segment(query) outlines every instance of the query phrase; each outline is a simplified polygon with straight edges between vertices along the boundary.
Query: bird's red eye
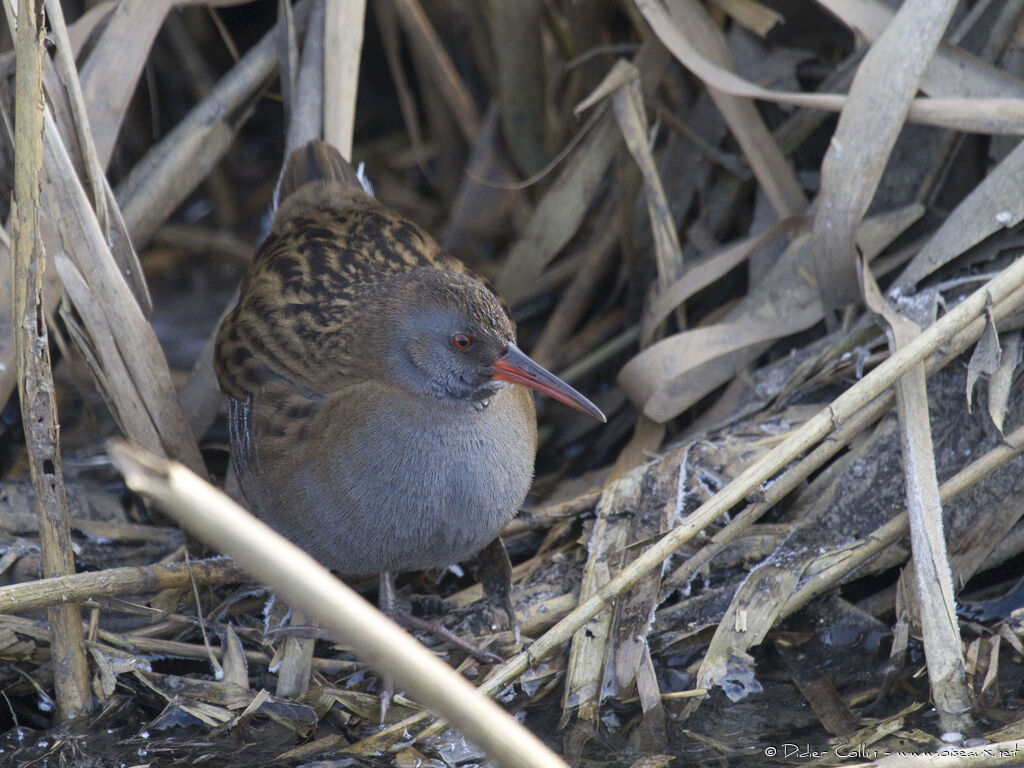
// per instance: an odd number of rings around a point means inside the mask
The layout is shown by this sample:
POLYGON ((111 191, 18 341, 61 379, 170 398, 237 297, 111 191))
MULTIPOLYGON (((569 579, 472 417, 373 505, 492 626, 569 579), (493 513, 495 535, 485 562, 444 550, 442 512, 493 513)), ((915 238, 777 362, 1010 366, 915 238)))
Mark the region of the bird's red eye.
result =
POLYGON ((458 350, 467 350, 472 344, 472 339, 464 333, 459 333, 453 334, 452 343, 458 350))

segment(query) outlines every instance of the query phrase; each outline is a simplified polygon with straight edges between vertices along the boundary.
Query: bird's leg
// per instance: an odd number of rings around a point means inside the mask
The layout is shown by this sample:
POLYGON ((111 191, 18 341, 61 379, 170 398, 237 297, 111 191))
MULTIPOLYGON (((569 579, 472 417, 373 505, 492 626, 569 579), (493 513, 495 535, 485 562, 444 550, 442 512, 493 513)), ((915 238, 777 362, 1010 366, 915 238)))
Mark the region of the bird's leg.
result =
MULTIPOLYGON (((380 574, 380 583, 378 604, 382 613, 393 618, 398 610, 396 590, 393 578, 390 572, 385 571, 380 574)), ((385 721, 385 717, 393 697, 394 691, 394 681, 390 674, 384 674, 380 679, 380 690, 378 695, 380 703, 380 721, 382 725, 385 721)))
POLYGON ((399 608, 393 579, 388 571, 381 574, 380 609, 397 623, 406 628, 428 632, 464 651, 483 663, 501 663, 504 659, 493 653, 479 648, 463 639, 450 630, 439 623, 417 617, 399 608))
POLYGON ((474 573, 483 588, 485 598, 502 609, 507 617, 509 629, 513 630, 516 644, 520 644, 520 632, 511 598, 512 586, 511 582, 512 566, 506 549, 500 537, 497 537, 477 555, 474 573))

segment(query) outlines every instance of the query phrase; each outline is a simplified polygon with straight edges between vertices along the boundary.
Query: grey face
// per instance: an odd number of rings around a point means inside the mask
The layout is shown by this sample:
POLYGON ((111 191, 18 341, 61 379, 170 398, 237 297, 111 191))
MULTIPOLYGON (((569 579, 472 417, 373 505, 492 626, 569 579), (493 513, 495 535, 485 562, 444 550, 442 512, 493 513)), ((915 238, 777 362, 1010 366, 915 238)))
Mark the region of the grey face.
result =
POLYGON ((495 363, 515 341, 513 325, 496 299, 479 281, 457 273, 431 270, 432 274, 419 273, 414 290, 404 290, 406 281, 399 279, 398 291, 391 292, 391 300, 379 315, 379 326, 383 332, 386 351, 383 374, 408 390, 445 399, 475 402, 488 398, 505 383, 493 380, 495 363))
POLYGON ((411 319, 413 324, 405 349, 412 368, 412 378, 427 386, 428 390, 443 397, 466 400, 479 400, 487 398, 495 392, 500 383, 492 381, 494 373, 493 364, 507 349, 508 341, 497 336, 493 328, 482 328, 463 312, 443 311, 419 313, 411 319))

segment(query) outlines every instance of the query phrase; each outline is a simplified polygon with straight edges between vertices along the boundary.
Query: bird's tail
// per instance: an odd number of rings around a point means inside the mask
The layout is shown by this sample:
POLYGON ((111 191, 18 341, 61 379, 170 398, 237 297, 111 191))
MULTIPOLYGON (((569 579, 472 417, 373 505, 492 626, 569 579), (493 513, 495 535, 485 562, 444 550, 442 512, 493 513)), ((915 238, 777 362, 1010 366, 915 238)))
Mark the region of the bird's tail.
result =
POLYGON ((305 209, 327 206, 340 206, 372 193, 368 184, 334 146, 321 140, 312 140, 289 155, 281 174, 275 194, 275 204, 274 227, 300 213, 305 209))

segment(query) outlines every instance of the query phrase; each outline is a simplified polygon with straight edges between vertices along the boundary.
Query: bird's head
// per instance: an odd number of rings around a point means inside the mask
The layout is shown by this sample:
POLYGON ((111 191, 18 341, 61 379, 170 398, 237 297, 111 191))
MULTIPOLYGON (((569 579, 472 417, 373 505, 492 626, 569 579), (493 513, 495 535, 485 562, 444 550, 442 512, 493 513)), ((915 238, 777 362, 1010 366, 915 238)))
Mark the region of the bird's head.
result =
POLYGON ((369 323, 375 323, 382 334, 380 341, 385 351, 382 374, 407 390, 450 400, 484 403, 502 387, 518 384, 543 393, 602 422, 606 420, 600 410, 579 392, 532 360, 516 346, 515 328, 499 300, 484 284, 470 276, 447 270, 417 269, 388 280, 386 300, 378 304, 380 315, 366 317, 369 323))

